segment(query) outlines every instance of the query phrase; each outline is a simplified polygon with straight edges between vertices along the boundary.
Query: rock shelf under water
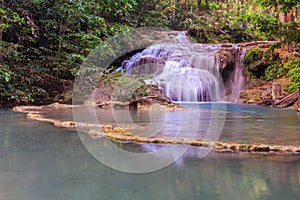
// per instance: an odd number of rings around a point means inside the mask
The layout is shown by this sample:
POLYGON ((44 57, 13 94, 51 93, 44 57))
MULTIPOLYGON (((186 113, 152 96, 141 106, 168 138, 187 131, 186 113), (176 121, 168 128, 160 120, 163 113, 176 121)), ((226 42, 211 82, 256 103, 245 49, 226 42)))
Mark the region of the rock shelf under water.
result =
POLYGON ((157 144, 180 145, 188 145, 196 147, 212 149, 219 152, 237 152, 272 153, 287 153, 287 155, 292 154, 300 154, 300 146, 286 145, 279 145, 257 144, 256 143, 250 144, 244 144, 233 142, 224 142, 218 141, 216 142, 206 141, 202 139, 182 138, 174 138, 152 137, 143 137, 131 134, 129 126, 125 127, 121 127, 117 125, 111 124, 97 124, 85 123, 70 121, 63 121, 49 118, 45 117, 45 113, 46 113, 52 109, 67 108, 71 108, 75 105, 68 105, 55 103, 48 106, 22 106, 14 107, 13 110, 17 112, 27 113, 27 118, 39 121, 52 123, 54 126, 62 128, 69 128, 73 129, 78 128, 82 128, 86 130, 87 134, 93 138, 98 139, 103 137, 120 142, 146 143, 157 144))

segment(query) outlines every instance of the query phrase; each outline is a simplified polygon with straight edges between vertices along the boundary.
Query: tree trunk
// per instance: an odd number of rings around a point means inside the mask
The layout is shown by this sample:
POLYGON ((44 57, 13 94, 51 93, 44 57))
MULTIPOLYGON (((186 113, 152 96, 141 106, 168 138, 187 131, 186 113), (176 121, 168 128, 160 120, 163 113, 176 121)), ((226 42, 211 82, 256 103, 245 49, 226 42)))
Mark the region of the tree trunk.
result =
POLYGON ((299 20, 300 18, 300 7, 297 7, 296 10, 296 19, 299 20))
POLYGON ((280 107, 282 108, 287 107, 292 105, 299 100, 299 91, 295 92, 291 94, 290 94, 281 100, 276 102, 274 102, 273 106, 280 107))
POLYGON ((201 0, 197 0, 197 5, 199 16, 202 16, 204 13, 202 9, 202 1, 201 0))

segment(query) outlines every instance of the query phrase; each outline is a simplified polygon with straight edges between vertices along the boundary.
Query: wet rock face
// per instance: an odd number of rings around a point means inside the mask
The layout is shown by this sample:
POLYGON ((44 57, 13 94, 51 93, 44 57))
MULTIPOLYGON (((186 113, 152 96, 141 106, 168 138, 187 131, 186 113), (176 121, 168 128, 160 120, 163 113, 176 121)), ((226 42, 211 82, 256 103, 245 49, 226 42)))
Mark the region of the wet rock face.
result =
POLYGON ((221 66, 221 71, 223 72, 224 69, 228 69, 226 70, 231 71, 235 70, 232 68, 234 68, 235 56, 237 54, 237 50, 233 48, 225 48, 227 49, 222 49, 219 51, 219 55, 221 66))

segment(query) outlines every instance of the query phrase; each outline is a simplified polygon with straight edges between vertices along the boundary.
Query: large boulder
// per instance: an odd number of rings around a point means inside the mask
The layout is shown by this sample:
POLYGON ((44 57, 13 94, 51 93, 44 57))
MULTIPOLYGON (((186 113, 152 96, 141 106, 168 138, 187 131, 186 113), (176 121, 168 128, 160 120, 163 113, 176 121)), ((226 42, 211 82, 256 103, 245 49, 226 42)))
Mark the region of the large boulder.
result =
POLYGON ((131 106, 137 107, 138 109, 155 110, 175 110, 183 108, 173 103, 167 95, 160 89, 155 85, 146 85, 147 89, 146 88, 146 93, 147 95, 140 97, 137 98, 130 101, 129 104, 131 106))
POLYGON ((112 94, 110 93, 110 89, 106 86, 100 83, 98 89, 97 87, 87 100, 85 104, 93 104, 99 107, 104 107, 109 105, 120 106, 128 106, 133 107, 138 109, 151 110, 175 110, 182 109, 182 107, 177 105, 173 103, 167 95, 160 89, 155 85, 145 85, 146 88, 138 88, 135 95, 133 95, 131 99, 127 101, 121 101, 112 99, 112 94), (143 91, 138 91, 141 89, 143 91))

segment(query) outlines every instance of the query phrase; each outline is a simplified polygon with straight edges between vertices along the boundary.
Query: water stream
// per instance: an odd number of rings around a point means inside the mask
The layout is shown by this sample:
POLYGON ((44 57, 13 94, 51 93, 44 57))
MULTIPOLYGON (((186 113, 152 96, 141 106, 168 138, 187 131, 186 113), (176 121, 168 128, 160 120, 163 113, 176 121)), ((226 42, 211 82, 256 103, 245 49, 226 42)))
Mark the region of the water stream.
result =
POLYGON ((239 103, 240 97, 240 93, 243 92, 244 89, 246 85, 246 81, 245 68, 244 58, 246 53, 246 49, 245 48, 241 48, 237 46, 236 45, 237 51, 237 55, 235 58, 233 74, 232 72, 231 75, 228 80, 227 86, 224 86, 227 88, 229 95, 228 94, 226 100, 232 102, 239 103))
POLYGON ((199 102, 213 102, 225 100, 225 95, 227 95, 226 100, 233 102, 239 102, 239 95, 243 90, 245 86, 244 63, 245 49, 234 44, 228 46, 236 51, 233 70, 225 86, 221 75, 223 69, 221 68, 220 53, 222 49, 222 45, 210 44, 202 44, 192 43, 184 33, 180 33, 172 42, 164 42, 150 46, 141 52, 134 55, 128 60, 123 61, 121 68, 125 70, 127 76, 134 75, 145 76, 146 82, 158 85, 172 101, 199 102))

